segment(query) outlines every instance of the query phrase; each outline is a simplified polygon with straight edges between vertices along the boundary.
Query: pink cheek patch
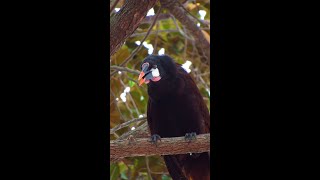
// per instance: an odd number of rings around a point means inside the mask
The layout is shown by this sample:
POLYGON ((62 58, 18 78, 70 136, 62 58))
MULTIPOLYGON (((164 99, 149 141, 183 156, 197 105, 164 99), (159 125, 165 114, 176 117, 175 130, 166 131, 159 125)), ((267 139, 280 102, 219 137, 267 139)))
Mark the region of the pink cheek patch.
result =
POLYGON ((155 82, 159 81, 161 78, 160 76, 156 77, 153 77, 151 80, 155 82))
POLYGON ((145 84, 148 84, 150 81, 151 80, 147 80, 146 79, 145 84))

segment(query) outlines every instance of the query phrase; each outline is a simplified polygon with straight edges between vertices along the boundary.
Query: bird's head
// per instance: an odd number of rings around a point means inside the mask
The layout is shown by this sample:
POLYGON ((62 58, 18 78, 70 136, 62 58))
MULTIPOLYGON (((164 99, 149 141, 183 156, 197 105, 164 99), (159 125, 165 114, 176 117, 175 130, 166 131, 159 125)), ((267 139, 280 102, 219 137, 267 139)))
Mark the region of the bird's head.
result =
POLYGON ((156 84, 173 79, 175 78, 177 71, 177 69, 173 59, 166 55, 150 55, 144 59, 141 65, 141 72, 138 79, 140 87, 143 83, 148 84, 156 84))

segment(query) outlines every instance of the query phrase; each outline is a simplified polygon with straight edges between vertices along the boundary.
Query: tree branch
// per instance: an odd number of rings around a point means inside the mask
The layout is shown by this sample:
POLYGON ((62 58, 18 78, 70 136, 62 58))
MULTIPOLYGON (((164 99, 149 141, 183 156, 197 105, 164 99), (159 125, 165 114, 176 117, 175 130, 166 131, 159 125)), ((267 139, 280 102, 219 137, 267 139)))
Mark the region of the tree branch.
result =
POLYGON ((144 18, 149 10, 150 9, 155 5, 156 1, 157 0, 147 0, 149 1, 141 0, 126 0, 125 3, 121 9, 116 13, 112 16, 110 18, 110 56, 111 56, 122 46, 126 39, 128 37, 135 31, 140 24, 140 23, 144 18))
POLYGON ((151 143, 149 138, 144 138, 136 139, 130 138, 127 140, 122 140, 110 141, 110 161, 116 161, 125 157, 144 156, 163 155, 182 154, 195 153, 210 152, 210 134, 200 134, 202 135, 197 135, 196 140, 190 142, 185 140, 185 137, 163 138, 158 142, 157 146, 151 143))
POLYGON ((120 124, 116 126, 110 130, 110 134, 112 134, 116 131, 120 129, 128 126, 132 123, 144 120, 148 119, 146 118, 148 117, 143 117, 141 118, 137 118, 127 121, 124 123, 120 124))
POLYGON ((183 24, 186 28, 193 36, 195 40, 196 47, 201 57, 201 61, 208 65, 210 64, 210 44, 206 39, 204 35, 201 30, 194 22, 179 5, 176 0, 160 0, 162 6, 168 9, 171 14, 183 24))
MULTIPOLYGON (((183 5, 182 3, 177 0, 175 0, 186 13, 187 13, 197 21, 203 25, 209 26, 211 24, 207 22, 207 21, 199 19, 188 11, 183 5)), ((197 7, 199 6, 197 5, 196 5, 197 7)))
POLYGON ((140 72, 136 70, 131 69, 124 67, 123 67, 112 65, 111 67, 110 65, 110 70, 114 70, 121 71, 129 72, 130 73, 139 75, 140 72))
MULTIPOLYGON (((155 17, 155 15, 151 16, 149 16, 145 17, 145 18, 142 22, 141 20, 141 24, 145 24, 149 23, 150 24, 154 21, 155 17)), ((157 19, 158 21, 166 19, 169 19, 170 18, 170 14, 160 14, 158 18, 157 19)))
MULTIPOLYGON (((168 29, 166 30, 159 30, 158 29, 158 33, 167 32, 165 33, 172 32, 180 32, 179 29, 168 29)), ((146 32, 142 32, 144 33, 135 33, 130 36, 131 37, 141 36, 145 36, 146 34, 146 32)), ((199 28, 202 30, 210 30, 210 28, 199 28)), ((155 31, 151 31, 150 34, 156 34, 157 32, 155 31)))
POLYGON ((150 137, 150 133, 148 129, 148 124, 149 123, 145 122, 134 130, 129 131, 120 136, 117 140, 124 140, 128 138, 129 136, 133 136, 135 138, 149 137, 148 136, 150 137))
POLYGON ((116 6, 118 4, 119 0, 116 0, 110 9, 110 15, 111 13, 116 6))

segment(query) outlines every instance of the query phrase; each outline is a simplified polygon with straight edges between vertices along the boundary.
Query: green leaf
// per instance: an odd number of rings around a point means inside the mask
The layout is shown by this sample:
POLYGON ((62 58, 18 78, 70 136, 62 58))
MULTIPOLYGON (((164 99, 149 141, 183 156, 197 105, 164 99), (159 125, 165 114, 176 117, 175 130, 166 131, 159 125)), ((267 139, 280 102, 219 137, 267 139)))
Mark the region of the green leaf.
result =
POLYGON ((112 164, 110 167, 110 180, 117 180, 120 174, 120 172, 119 168, 117 164, 112 164))
POLYGON ((162 180, 172 180, 172 178, 164 174, 163 176, 162 174, 162 180))
POLYGON ((129 81, 129 86, 132 87, 135 85, 135 82, 134 82, 130 80, 129 81))
POLYGON ((127 180, 128 178, 125 173, 126 172, 121 172, 121 179, 123 179, 127 180))

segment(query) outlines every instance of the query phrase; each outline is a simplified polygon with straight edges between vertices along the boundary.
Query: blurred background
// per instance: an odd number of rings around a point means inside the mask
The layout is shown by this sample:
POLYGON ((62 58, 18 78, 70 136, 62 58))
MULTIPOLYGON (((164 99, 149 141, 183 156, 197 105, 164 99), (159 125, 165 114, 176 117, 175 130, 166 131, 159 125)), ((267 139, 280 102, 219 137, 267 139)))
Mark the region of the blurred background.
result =
MULTIPOLYGON (((193 34, 187 30, 186 26, 174 17, 166 8, 162 8, 156 21, 153 20, 160 7, 160 2, 157 2, 147 13, 146 18, 142 20, 135 32, 126 39, 124 44, 110 58, 110 140, 125 139, 131 135, 135 138, 144 137, 149 137, 146 121, 146 114, 148 98, 147 89, 147 85, 138 86, 137 81, 141 63, 145 57, 151 54, 165 54, 171 56, 176 62, 181 64, 194 79, 198 86, 210 111, 210 67, 204 62, 197 46, 198 45, 193 34), (122 128, 118 126, 131 120, 135 121, 122 128), (142 42, 153 23, 155 23, 144 42, 142 42), (123 61, 130 59, 123 67, 119 66, 123 61), (137 50, 140 45, 141 49, 137 50)), ((165 164, 161 156, 151 156, 149 157, 133 157, 116 160, 110 163, 110 175, 111 180, 126 179, 145 179, 166 180, 171 178, 167 171, 165 164)), ((177 2, 189 13, 185 13, 201 31, 206 40, 210 43, 210 0, 206 0, 188 1, 182 0, 177 2)), ((120 0, 111 11, 110 18, 121 9, 126 1, 120 0)), ((115 0, 109 2, 111 8, 115 0)))

